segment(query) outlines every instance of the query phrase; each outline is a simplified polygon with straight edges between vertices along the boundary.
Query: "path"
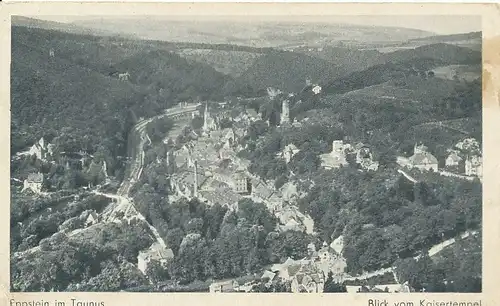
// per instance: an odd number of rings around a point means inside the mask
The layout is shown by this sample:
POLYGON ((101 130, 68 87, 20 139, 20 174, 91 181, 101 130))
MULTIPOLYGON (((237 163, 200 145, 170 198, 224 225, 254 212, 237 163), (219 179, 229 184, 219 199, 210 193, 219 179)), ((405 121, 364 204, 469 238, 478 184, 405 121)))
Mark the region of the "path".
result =
POLYGON ((471 176, 460 175, 458 174, 453 173, 446 171, 441 170, 440 172, 439 170, 439 174, 445 176, 454 177, 462 179, 465 179, 471 181, 475 179, 475 177, 471 176))
POLYGON ((404 171, 400 169, 397 170, 397 171, 404 176, 409 180, 414 183, 415 183, 419 182, 414 178, 408 174, 404 171))
POLYGON ((470 135, 470 132, 457 128, 452 127, 445 124, 441 121, 437 121, 439 122, 430 122, 422 124, 423 125, 433 125, 446 128, 451 130, 456 131, 465 135, 470 135))

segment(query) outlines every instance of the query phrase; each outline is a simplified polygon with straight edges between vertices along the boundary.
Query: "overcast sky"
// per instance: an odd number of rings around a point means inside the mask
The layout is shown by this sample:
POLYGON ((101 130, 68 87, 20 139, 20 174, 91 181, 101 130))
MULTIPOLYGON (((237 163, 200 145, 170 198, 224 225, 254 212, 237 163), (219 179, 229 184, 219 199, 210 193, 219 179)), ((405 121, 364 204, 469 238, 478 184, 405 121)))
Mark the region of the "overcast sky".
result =
MULTIPOLYGON (((400 27, 418 29, 433 32, 439 34, 447 34, 471 32, 481 30, 481 16, 446 16, 442 15, 428 16, 410 16, 398 15, 396 16, 254 16, 250 17, 246 16, 229 17, 225 16, 192 16, 164 17, 156 16, 152 18, 183 20, 225 20, 229 21, 236 20, 241 21, 245 19, 249 21, 253 20, 266 21, 270 20, 275 21, 313 22, 343 23, 370 26, 383 26, 400 27)), ((70 22, 78 20, 86 20, 108 18, 101 16, 38 16, 33 18, 43 19, 61 22, 70 22)), ((126 16, 110 16, 109 19, 118 19, 127 18, 126 16)), ((143 17, 146 19, 151 19, 151 17, 143 17)), ((137 16, 132 18, 141 18, 137 16)))

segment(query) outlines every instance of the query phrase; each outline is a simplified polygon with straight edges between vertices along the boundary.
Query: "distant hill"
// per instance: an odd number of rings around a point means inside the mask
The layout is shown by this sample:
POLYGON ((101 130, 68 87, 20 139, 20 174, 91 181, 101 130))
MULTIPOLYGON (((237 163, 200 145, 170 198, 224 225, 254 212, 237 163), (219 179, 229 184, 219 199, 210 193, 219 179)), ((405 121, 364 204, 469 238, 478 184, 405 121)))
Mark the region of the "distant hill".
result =
POLYGON ((413 48, 425 45, 433 44, 438 43, 444 43, 461 47, 480 52, 482 49, 482 32, 471 32, 469 33, 456 34, 448 35, 437 35, 417 38, 411 39, 404 43, 399 46, 405 48, 411 47, 413 48))
POLYGON ((437 43, 419 47, 412 49, 400 50, 383 55, 386 62, 394 62, 392 63, 402 62, 410 60, 415 60, 421 58, 425 58, 438 60, 448 64, 476 64, 481 62, 481 54, 480 52, 449 44, 441 43, 437 43))
POLYGON ((123 33, 133 33, 143 39, 150 39, 177 42, 184 42, 188 36, 190 41, 197 43, 224 44, 233 44, 260 47, 277 47, 306 45, 315 47, 320 41, 325 44, 332 44, 339 41, 345 41, 375 44, 393 42, 400 43, 412 38, 417 38, 434 35, 430 32, 414 29, 391 27, 376 27, 348 24, 337 24, 322 21, 314 22, 307 22, 279 21, 272 18, 258 22, 248 22, 244 20, 228 20, 222 19, 207 20, 199 19, 169 20, 163 17, 150 16, 146 19, 142 17, 130 18, 98 18, 75 21, 74 24, 85 27, 114 31, 118 30, 123 33))
POLYGON ((472 40, 480 40, 482 37, 482 33, 478 31, 477 32, 473 32, 457 34, 443 35, 439 35, 417 38, 411 39, 408 41, 413 42, 427 42, 425 43, 432 42, 446 42, 450 43, 455 41, 456 42, 472 40))
POLYGON ((268 87, 274 87, 286 92, 299 92, 306 84, 306 78, 317 83, 323 83, 336 78, 345 74, 344 70, 324 60, 297 53, 287 52, 276 52, 260 56, 251 66, 232 82, 228 83, 225 89, 225 93, 239 93, 249 88, 256 92, 264 90, 268 87))
POLYGON ((38 19, 21 16, 12 16, 12 26, 19 26, 51 30, 55 30, 73 34, 88 35, 112 36, 133 38, 135 36, 128 34, 124 34, 113 31, 85 27, 70 23, 64 23, 38 19))
POLYGON ((393 80, 360 89, 347 92, 342 96, 354 100, 362 101, 365 100, 371 103, 397 103, 403 106, 408 104, 419 103, 432 103, 432 101, 445 98, 455 91, 455 86, 456 82, 435 77, 431 78, 423 78, 419 76, 408 76, 406 84, 398 85, 398 80, 393 80))

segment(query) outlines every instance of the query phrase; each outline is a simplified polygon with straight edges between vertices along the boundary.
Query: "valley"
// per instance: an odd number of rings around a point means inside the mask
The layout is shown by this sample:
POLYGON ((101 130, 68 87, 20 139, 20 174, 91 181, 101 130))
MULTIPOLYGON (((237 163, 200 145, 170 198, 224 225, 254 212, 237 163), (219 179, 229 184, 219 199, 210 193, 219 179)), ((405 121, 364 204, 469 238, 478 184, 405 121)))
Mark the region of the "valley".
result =
POLYGON ((481 278, 479 243, 482 223, 482 138, 481 123, 480 32, 440 37, 425 31, 346 26, 333 25, 326 27, 271 23, 221 30, 219 24, 210 22, 175 28, 177 32, 162 33, 145 21, 137 35, 126 35, 126 25, 117 36, 112 30, 126 21, 65 24, 46 23, 41 20, 20 19, 13 29, 11 80, 11 178, 11 290, 20 291, 302 292, 354 292, 386 287, 393 292, 478 292, 481 278), (446 265, 441 257, 449 256, 457 265, 446 265))

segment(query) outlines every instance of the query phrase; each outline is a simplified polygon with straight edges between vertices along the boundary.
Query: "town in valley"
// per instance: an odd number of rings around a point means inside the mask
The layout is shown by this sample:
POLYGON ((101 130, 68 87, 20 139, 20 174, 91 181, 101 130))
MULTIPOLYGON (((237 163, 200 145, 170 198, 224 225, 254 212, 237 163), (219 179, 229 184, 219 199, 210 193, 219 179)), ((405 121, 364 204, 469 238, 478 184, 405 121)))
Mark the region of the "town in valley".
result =
POLYGON ((11 291, 202 292, 218 293, 231 292, 355 293, 372 292, 482 292, 482 180, 481 34, 478 30, 442 32, 396 26, 325 22, 263 21, 256 22, 171 20, 159 18, 107 18, 64 21, 12 16, 11 113, 11 190, 10 207, 11 291))

